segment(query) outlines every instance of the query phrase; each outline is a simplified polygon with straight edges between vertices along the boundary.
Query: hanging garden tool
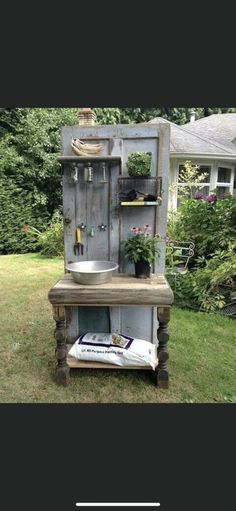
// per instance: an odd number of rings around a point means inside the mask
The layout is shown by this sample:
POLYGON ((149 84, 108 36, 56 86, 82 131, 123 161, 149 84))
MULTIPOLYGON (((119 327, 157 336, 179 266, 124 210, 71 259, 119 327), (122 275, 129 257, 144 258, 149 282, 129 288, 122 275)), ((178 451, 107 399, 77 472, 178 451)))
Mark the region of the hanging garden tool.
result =
MULTIPOLYGON (((74 253, 76 256, 76 252, 79 255, 83 255, 84 251, 83 250, 83 244, 81 242, 81 229, 80 225, 77 229, 76 227, 76 232, 75 236, 76 238, 76 243, 74 245, 74 253)), ((84 227, 85 229, 85 226, 84 227)))
POLYGON ((88 161, 87 165, 84 166, 84 178, 85 182, 89 183, 93 183, 93 168, 90 161, 89 163, 88 161))
POLYGON ((106 163, 104 162, 103 161, 101 165, 102 169, 102 176, 103 176, 101 180, 99 182, 100 184, 104 184, 108 183, 108 180, 106 176, 106 163))

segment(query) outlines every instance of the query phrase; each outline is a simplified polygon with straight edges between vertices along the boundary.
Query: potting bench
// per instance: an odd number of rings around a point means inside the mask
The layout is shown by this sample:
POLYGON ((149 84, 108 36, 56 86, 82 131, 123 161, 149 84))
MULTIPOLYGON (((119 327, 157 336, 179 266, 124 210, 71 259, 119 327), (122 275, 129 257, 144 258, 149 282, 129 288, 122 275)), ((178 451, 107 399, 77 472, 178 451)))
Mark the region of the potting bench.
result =
POLYGON ((63 207, 64 227, 65 273, 67 264, 79 261, 111 261, 119 265, 118 273, 114 273, 111 283, 94 286, 84 286, 74 283, 70 275, 66 274, 49 292, 49 299, 52 304, 56 323, 57 357, 57 379, 63 383, 68 381, 70 368, 99 367, 117 369, 121 366, 116 366, 78 361, 68 356, 68 347, 75 342, 79 335, 89 332, 108 332, 126 335, 156 343, 157 331, 159 343, 158 353, 160 361, 157 368, 158 386, 168 387, 167 355, 168 325, 173 294, 165 279, 165 252, 168 199, 169 139, 170 128, 167 123, 154 124, 144 123, 135 125, 67 126, 62 129, 62 155, 59 159, 63 173, 63 207), (147 281, 134 278, 134 265, 125 259, 122 241, 130 237, 130 231, 133 226, 141 226, 145 224, 151 225, 151 235, 158 233, 160 238, 160 258, 152 267, 153 277, 147 281), (151 153, 151 175, 147 178, 129 178, 126 165, 129 154, 142 151, 151 153), (102 153, 95 156, 77 156, 73 153, 71 142, 75 137, 87 143, 99 143, 102 147, 102 153), (122 198, 130 196, 131 188, 158 199, 144 204, 125 202, 122 198))
MULTIPOLYGON (((104 363, 81 361, 69 356, 68 353, 70 346, 66 341, 66 326, 65 322, 72 312, 72 308, 88 306, 102 307, 106 306, 113 307, 123 307, 127 306, 138 307, 157 307, 157 317, 159 325, 158 327, 157 336, 159 343, 157 347, 157 354, 159 362, 156 368, 156 381, 158 386, 162 388, 168 388, 168 373, 167 366, 168 354, 167 345, 169 337, 168 330, 168 324, 170 317, 170 307, 173 301, 173 294, 166 280, 163 275, 155 275, 151 278, 146 280, 138 279, 131 275, 123 274, 115 274, 111 282, 104 284, 87 286, 75 283, 72 279, 70 275, 65 275, 49 292, 49 300, 53 306, 54 319, 56 322, 55 337, 57 342, 56 352, 57 360, 57 381, 66 385, 69 381, 70 368, 90 368, 113 369, 122 369, 122 367, 104 363)), ((153 369, 147 366, 126 367, 123 369, 153 369)))

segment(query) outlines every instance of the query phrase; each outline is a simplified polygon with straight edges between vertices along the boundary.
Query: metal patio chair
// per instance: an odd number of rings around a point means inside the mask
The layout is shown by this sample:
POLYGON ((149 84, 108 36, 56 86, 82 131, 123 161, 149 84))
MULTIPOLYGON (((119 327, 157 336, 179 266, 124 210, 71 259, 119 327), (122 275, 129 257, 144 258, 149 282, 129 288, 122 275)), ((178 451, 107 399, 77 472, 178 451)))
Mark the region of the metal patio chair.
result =
POLYGON ((168 269, 165 273, 174 275, 179 273, 183 274, 187 273, 188 269, 189 260, 194 254, 195 245, 192 241, 184 242, 180 242, 167 239, 167 247, 169 248, 172 255, 172 267, 168 269))

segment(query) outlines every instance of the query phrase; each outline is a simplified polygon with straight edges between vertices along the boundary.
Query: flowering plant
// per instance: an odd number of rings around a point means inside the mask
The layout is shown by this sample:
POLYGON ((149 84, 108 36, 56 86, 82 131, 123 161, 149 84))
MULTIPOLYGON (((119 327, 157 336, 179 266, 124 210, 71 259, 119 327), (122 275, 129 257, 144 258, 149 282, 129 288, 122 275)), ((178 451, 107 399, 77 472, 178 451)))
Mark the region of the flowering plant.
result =
POLYGON ((142 227, 144 228, 136 227, 131 228, 132 236, 128 239, 122 242, 124 246, 125 257, 127 257, 130 261, 135 263, 141 261, 146 261, 150 263, 150 264, 159 258, 160 252, 159 242, 160 242, 160 234, 151 235, 151 227, 147 224, 142 227))
POLYGON ((210 203, 214 203, 214 205, 217 201, 217 195, 214 193, 212 193, 207 196, 199 192, 197 192, 194 197, 197 200, 204 200, 210 203))

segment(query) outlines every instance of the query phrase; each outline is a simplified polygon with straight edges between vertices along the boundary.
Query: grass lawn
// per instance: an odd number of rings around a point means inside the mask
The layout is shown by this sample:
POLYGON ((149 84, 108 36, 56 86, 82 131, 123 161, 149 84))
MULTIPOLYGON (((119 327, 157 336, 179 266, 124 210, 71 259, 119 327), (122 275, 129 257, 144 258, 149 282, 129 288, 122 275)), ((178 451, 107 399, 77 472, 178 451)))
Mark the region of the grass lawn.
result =
POLYGON ((131 371, 71 370, 71 384, 67 387, 58 386, 54 381, 55 361, 54 355, 55 341, 53 336, 54 328, 50 304, 47 298, 48 291, 63 274, 63 261, 57 258, 47 259, 36 254, 0 256, 0 271, 1 281, 0 296, 1 312, 0 335, 0 402, 91 403, 155 403, 236 402, 236 322, 232 319, 213 314, 197 313, 172 307, 169 349, 170 390, 161 390, 155 387, 152 378, 152 373, 148 371, 131 371))

